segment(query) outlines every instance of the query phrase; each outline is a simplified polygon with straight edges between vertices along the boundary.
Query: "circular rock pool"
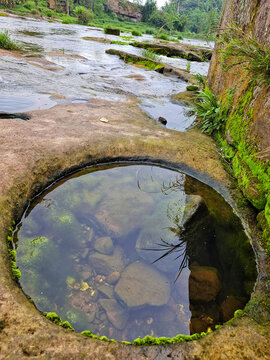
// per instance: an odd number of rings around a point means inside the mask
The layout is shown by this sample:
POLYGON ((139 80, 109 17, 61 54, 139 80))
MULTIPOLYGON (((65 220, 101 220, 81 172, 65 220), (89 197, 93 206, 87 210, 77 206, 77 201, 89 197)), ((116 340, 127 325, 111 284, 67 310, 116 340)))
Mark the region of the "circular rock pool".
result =
POLYGON ((97 335, 120 340, 131 341, 140 336, 172 337, 180 333, 185 334, 206 331, 230 319, 236 309, 243 308, 249 299, 257 275, 253 251, 241 224, 226 201, 210 187, 182 173, 157 166, 143 165, 106 165, 86 169, 61 181, 33 201, 18 227, 14 237, 17 254, 17 264, 22 274, 20 282, 23 290, 42 312, 55 312, 62 317, 63 321, 68 320, 76 331, 90 330, 97 335))

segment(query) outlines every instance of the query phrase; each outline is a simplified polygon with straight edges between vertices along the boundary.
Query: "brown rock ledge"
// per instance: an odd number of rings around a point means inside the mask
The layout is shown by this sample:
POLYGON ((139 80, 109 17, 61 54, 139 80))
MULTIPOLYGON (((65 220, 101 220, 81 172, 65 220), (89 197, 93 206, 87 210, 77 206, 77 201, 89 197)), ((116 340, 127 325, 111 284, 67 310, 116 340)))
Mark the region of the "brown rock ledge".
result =
POLYGON ((11 119, 0 119, 0 152, 1 158, 0 169, 1 173, 0 184, 0 303, 0 359, 105 359, 113 360, 142 359, 194 359, 266 359, 270 357, 269 342, 269 333, 249 318, 235 320, 234 326, 228 325, 198 341, 174 345, 162 346, 138 347, 104 342, 87 338, 64 329, 52 323, 39 313, 12 279, 6 243, 8 229, 13 219, 18 220, 31 197, 53 181, 71 170, 100 159, 111 159, 123 156, 149 158, 181 164, 189 171, 195 170, 198 177, 211 184, 210 174, 217 184, 228 185, 228 178, 220 163, 215 147, 211 139, 195 130, 185 133, 176 132, 159 127, 140 110, 134 99, 130 98, 125 102, 109 102, 98 100, 92 103, 64 105, 60 105, 48 110, 30 112, 31 119, 27 122, 11 119), (104 116, 110 121, 104 124, 98 120, 104 116))

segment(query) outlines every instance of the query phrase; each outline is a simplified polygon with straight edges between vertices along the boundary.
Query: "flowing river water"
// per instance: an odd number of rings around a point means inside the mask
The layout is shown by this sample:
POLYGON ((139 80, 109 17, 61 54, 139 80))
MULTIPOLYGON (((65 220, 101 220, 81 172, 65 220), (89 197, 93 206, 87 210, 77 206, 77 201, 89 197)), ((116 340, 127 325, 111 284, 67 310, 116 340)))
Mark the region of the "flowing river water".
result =
MULTIPOLYGON (((185 131, 195 119, 187 115, 187 106, 174 100, 170 96, 186 89, 186 83, 175 77, 168 77, 153 71, 128 65, 117 57, 105 53, 106 49, 113 48, 134 54, 141 55, 143 50, 129 45, 116 45, 81 39, 85 37, 99 37, 114 40, 123 40, 117 36, 105 35, 102 29, 84 26, 53 23, 26 18, 12 17, 0 17, 0 31, 8 30, 11 37, 23 43, 28 50, 24 55, 25 59, 8 56, 0 56, 0 111, 11 112, 17 112, 48 108, 57 104, 93 101, 97 98, 119 101, 129 96, 137 97, 143 110, 151 117, 156 120, 161 116, 167 118, 167 128, 185 131), (53 63, 42 67, 37 59, 41 57, 53 63)), ((183 69, 187 68, 188 60, 161 56, 161 61, 183 69)), ((207 75, 209 63, 190 62, 191 73, 207 75)), ((153 40, 152 36, 144 35, 133 40, 153 40)), ((184 40, 199 45, 207 45, 204 41, 197 40, 184 40)))

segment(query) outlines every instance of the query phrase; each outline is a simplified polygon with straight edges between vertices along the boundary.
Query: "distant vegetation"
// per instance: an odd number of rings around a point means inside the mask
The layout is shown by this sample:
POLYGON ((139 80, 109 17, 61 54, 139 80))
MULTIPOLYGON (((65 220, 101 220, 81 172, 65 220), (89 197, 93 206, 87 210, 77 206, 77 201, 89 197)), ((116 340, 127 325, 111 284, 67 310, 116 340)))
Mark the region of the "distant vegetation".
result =
MULTIPOLYGON (((17 12, 29 13, 35 16, 45 16, 51 18, 61 18, 64 24, 68 24, 77 23, 87 25, 118 28, 124 32, 133 32, 133 36, 138 36, 143 33, 156 35, 160 29, 169 36, 181 39, 183 35, 187 37, 204 37, 211 32, 212 29, 218 26, 221 14, 222 6, 224 0, 169 0, 162 9, 158 9, 156 0, 147 0, 143 6, 141 0, 133 0, 142 15, 142 22, 138 23, 127 21, 120 17, 117 18, 116 14, 110 11, 106 5, 108 0, 69 0, 70 11, 69 15, 65 14, 59 10, 57 12, 49 9, 49 0, 15 0, 15 8, 10 10, 17 12)), ((118 0, 120 5, 124 10, 127 6, 127 0, 118 0)), ((9 1, 11 4, 13 0, 6 0, 6 5, 0 5, 0 8, 9 7, 9 1)))

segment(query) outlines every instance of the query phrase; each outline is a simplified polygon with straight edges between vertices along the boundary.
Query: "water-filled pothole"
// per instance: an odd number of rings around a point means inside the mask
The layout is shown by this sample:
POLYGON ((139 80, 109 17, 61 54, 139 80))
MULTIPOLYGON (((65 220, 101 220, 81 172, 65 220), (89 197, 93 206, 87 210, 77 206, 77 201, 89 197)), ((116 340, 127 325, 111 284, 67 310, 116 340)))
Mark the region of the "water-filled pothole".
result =
POLYGON ((33 202, 27 211, 14 237, 17 250, 17 263, 22 275, 20 282, 24 292, 32 298, 38 308, 44 312, 53 311, 69 322, 77 331, 90 330, 100 336, 129 341, 147 335, 172 337, 180 333, 185 334, 206 331, 230 319, 236 309, 243 308, 250 296, 256 276, 256 269, 253 252, 240 222, 224 199, 212 189, 185 174, 156 166, 142 165, 108 166, 94 167, 82 171, 62 181, 48 190, 33 202))

